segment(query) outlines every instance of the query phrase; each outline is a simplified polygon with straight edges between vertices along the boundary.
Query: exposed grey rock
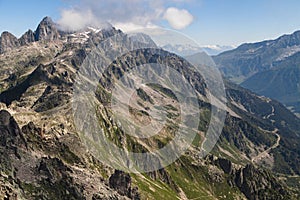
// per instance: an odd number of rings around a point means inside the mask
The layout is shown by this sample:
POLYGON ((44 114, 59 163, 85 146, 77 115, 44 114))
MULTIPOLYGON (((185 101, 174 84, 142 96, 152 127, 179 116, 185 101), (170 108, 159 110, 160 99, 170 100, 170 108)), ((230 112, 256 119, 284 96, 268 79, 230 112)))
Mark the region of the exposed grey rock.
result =
POLYGON ((8 148, 12 148, 17 156, 19 156, 16 147, 15 149, 15 145, 19 146, 20 147, 25 147, 26 143, 24 138, 18 125, 14 119, 10 114, 9 112, 5 110, 1 110, 0 113, 0 142, 1 146, 8 148))
POLYGON ((0 54, 8 51, 20 46, 20 44, 17 38, 12 34, 6 31, 2 33, 0 39, 0 54))
POLYGON ((130 38, 134 41, 138 42, 139 43, 143 43, 144 46, 153 47, 153 48, 157 48, 157 46, 151 38, 151 37, 143 33, 136 33, 138 34, 131 35, 130 38))
POLYGON ((235 176, 235 183, 237 186, 244 194, 247 198, 251 200, 272 199, 283 199, 287 198, 290 194, 290 193, 282 183, 276 179, 275 179, 273 175, 266 171, 261 169, 258 169, 252 165, 248 164, 250 165, 247 165, 243 168, 239 169, 234 176, 235 176))
POLYGON ((149 175, 152 179, 157 180, 161 180, 161 181, 166 183, 172 188, 176 191, 179 191, 178 187, 166 170, 162 168, 163 169, 156 170, 158 171, 149 172, 149 175))
POLYGON ((45 17, 40 23, 37 28, 34 35, 35 35, 35 40, 38 41, 50 41, 57 40, 61 37, 60 36, 58 29, 57 29, 55 24, 50 17, 45 17))
POLYGON ((224 177, 224 172, 216 166, 213 165, 208 167, 208 172, 209 178, 212 182, 216 183, 220 183, 224 182, 225 178, 224 177))
POLYGON ((52 20, 50 17, 45 17, 40 23, 35 31, 29 30, 25 33, 18 39, 12 34, 6 31, 1 34, 0 41, 0 54, 4 53, 8 51, 27 44, 37 41, 52 41, 57 40, 61 38, 61 36, 57 28, 57 26, 52 20))
MULTIPOLYGON (((55 137, 51 139, 45 140, 41 134, 42 129, 37 127, 34 123, 31 122, 20 129, 13 117, 6 110, 0 110, 0 139, 1 143, 0 148, 0 198, 7 199, 100 199, 114 200, 121 199, 139 199, 139 194, 136 188, 132 188, 131 183, 131 179, 129 175, 122 176, 117 176, 117 179, 121 177, 121 180, 126 180, 120 182, 124 187, 126 196, 116 193, 121 191, 122 185, 118 185, 116 190, 112 189, 105 185, 103 178, 90 168, 83 167, 88 165, 87 160, 83 161, 74 154, 70 149, 68 145, 60 141, 55 137), (75 165, 81 167, 79 171, 77 166, 74 168, 75 165), (43 157, 38 156, 42 152, 43 157)), ((83 152, 78 152, 78 155, 85 156, 83 152)))
POLYGON ((114 189, 121 195, 126 196, 132 199, 139 200, 140 198, 140 196, 137 190, 137 188, 132 188, 131 184, 132 184, 130 175, 127 173, 123 172, 119 170, 115 170, 115 172, 109 179, 109 186, 114 189))
POLYGON ((19 38, 19 42, 21 46, 34 42, 35 40, 34 32, 33 31, 29 29, 28 31, 21 36, 21 38, 19 38))
POLYGON ((220 166, 225 173, 230 174, 232 173, 233 169, 232 162, 228 160, 223 158, 219 158, 218 161, 219 166, 220 166))

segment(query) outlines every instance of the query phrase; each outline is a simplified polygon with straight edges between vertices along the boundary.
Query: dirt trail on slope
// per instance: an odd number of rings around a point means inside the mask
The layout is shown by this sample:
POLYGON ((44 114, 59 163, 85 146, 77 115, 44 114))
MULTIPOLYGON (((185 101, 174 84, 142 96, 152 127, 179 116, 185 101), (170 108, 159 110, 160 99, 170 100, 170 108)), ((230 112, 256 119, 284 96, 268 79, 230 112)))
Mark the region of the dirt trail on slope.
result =
MULTIPOLYGON (((252 162, 256 162, 267 156, 271 150, 277 148, 279 146, 281 138, 279 134, 278 135, 278 130, 276 127, 273 131, 269 131, 261 129, 263 130, 263 131, 268 133, 275 134, 277 137, 276 143, 269 148, 264 151, 260 153, 256 156, 251 159, 252 162)), ((275 115, 275 110, 274 106, 272 106, 272 110, 270 114, 265 117, 263 117, 269 119, 270 117, 275 115)))
MULTIPOLYGON (((271 150, 277 148, 279 146, 281 138, 279 134, 277 133, 278 131, 277 127, 276 129, 275 129, 269 133, 275 134, 277 137, 276 143, 272 146, 264 151, 260 153, 256 156, 251 159, 252 162, 256 162, 267 156, 271 150)), ((267 130, 266 132, 268 132, 267 130)))

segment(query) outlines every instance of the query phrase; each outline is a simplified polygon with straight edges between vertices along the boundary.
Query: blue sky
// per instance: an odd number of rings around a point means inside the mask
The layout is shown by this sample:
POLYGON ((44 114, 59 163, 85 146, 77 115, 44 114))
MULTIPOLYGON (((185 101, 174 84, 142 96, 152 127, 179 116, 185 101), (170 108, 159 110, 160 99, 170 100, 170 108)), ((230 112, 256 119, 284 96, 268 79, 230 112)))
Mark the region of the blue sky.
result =
POLYGON ((35 29, 40 20, 45 16, 50 16, 56 21, 61 21, 67 23, 69 19, 66 11, 79 12, 83 18, 89 14, 83 13, 87 10, 91 10, 93 19, 111 20, 111 22, 125 26, 138 23, 139 26, 148 25, 162 26, 169 28, 179 27, 180 31, 190 36, 201 45, 238 45, 245 42, 252 42, 275 38, 286 33, 291 33, 300 29, 300 1, 296 0, 191 0, 157 0, 151 1, 143 0, 139 1, 139 5, 131 4, 129 2, 137 2, 137 0, 124 0, 120 7, 117 5, 119 1, 114 0, 110 1, 109 5, 104 5, 104 0, 30 0, 23 1, 15 0, 0 0, 0 32, 7 30, 18 36, 29 29, 35 29), (181 14, 166 16, 166 10, 171 7, 177 9, 180 14, 185 9, 192 17, 192 23, 187 15, 187 25, 182 27, 171 25, 172 21, 176 24, 180 18, 181 14), (110 18, 109 13, 114 14, 114 18, 110 18), (61 16, 64 13, 63 21, 61 16), (124 10, 125 15, 121 15, 124 10))

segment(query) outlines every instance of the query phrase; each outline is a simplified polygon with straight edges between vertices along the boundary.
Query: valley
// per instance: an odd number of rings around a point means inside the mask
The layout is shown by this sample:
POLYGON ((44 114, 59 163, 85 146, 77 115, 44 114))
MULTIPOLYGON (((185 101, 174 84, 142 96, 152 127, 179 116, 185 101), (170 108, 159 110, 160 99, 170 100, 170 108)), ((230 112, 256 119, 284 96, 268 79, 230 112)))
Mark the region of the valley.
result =
MULTIPOLYGON (((205 66, 211 60, 197 57, 184 58, 160 48, 148 36, 132 37, 113 27, 104 29, 88 28, 74 32, 60 31, 50 17, 46 17, 40 23, 35 31, 29 31, 19 39, 7 33, 1 35, 0 76, 1 81, 0 106, 0 161, 0 198, 17 199, 185 199, 274 199, 298 199, 300 182, 289 179, 300 175, 300 139, 300 119, 278 101, 260 96, 228 80, 224 79, 224 91, 228 101, 215 97, 211 98, 204 76, 195 69, 196 64, 205 66), (207 132, 214 113, 224 113, 224 126, 211 152, 206 152, 207 132), (165 147, 175 138, 179 137, 178 130, 183 130, 179 142, 163 155, 168 155, 166 159, 154 157, 156 151, 165 147), (147 133, 159 126, 158 134, 147 137, 138 137, 132 133, 147 133), (163 165, 174 157, 181 148, 185 150, 173 162, 163 165), (160 84, 146 83, 143 75, 152 80, 161 80, 160 84), (162 68, 145 68, 149 63, 166 66, 162 68), (194 89, 191 93, 188 87, 178 81, 180 77, 194 89), (173 83, 182 90, 172 90, 167 83, 173 83), (140 159, 137 155, 148 155, 146 160, 140 159), (154 163, 164 167, 153 170, 154 163), (115 50, 112 54, 106 55, 109 49, 115 50), (121 151, 114 151, 113 147, 118 147, 121 151), (131 156, 136 159, 134 163, 130 160, 131 156), (191 140, 191 145, 184 147, 191 140), (124 90, 126 85, 131 89, 124 90), (134 77, 134 72, 140 73, 134 77), (122 159, 117 158, 121 153, 122 159), (101 78, 97 76, 101 71, 101 78)), ((230 54, 225 52, 223 56, 230 54)), ((222 53, 217 59, 221 59, 222 53)))
POLYGON ((277 39, 264 41, 255 43, 247 43, 241 45, 235 49, 225 52, 213 57, 213 58, 217 65, 226 77, 232 81, 256 93, 279 101, 283 104, 298 116, 299 116, 299 102, 300 98, 299 87, 300 78, 299 67, 299 58, 300 32, 296 30, 294 33, 281 36, 277 39))

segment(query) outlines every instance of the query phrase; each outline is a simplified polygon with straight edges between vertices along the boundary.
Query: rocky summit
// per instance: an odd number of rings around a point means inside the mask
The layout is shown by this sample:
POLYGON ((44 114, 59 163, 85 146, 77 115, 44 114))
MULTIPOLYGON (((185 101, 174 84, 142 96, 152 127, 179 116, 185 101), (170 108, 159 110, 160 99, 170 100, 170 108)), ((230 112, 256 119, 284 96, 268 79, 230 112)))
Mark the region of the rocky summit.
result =
MULTIPOLYGON (((30 30, 19 39, 6 32, 1 35, 0 53, 0 144, 0 199, 183 199, 299 199, 300 161, 300 120, 282 104, 274 100, 257 95, 229 81, 225 81, 227 104, 225 123, 220 137, 213 150, 204 157, 200 156, 212 113, 212 108, 219 110, 224 108, 225 100, 215 99, 214 103, 210 100, 208 90, 203 76, 195 71, 187 60, 173 53, 162 50, 146 35, 131 37, 114 28, 102 29, 88 28, 75 32, 61 32, 50 18, 45 17, 34 32, 30 30), (113 107, 109 106, 112 101, 112 91, 118 80, 133 67, 149 63, 165 64, 175 71, 180 73, 196 91, 196 104, 199 108, 200 123, 193 131, 197 133, 191 145, 179 159, 169 165, 154 171, 138 173, 128 173, 119 169, 115 169, 104 162, 91 151, 92 141, 87 145, 75 125, 74 114, 81 108, 72 106, 75 89, 81 86, 77 75, 85 64, 90 64, 86 74, 101 70, 98 65, 87 63, 87 58, 105 55, 107 48, 102 42, 117 35, 122 35, 122 45, 112 42, 108 45, 126 52, 109 64, 97 82, 97 89, 92 93, 97 113, 98 125, 110 142, 119 147, 135 153, 144 153, 163 148, 176 136, 181 113, 179 100, 171 90, 160 84, 144 84, 141 88, 137 88, 131 100, 138 103, 127 102, 118 97, 114 99, 120 105, 128 107, 128 118, 142 124, 151 122, 159 124, 161 119, 151 117, 151 113, 161 110, 165 113, 167 122, 158 135, 147 138, 139 138, 126 134, 126 126, 113 118, 113 107), (129 48, 142 46, 147 48, 133 50, 129 48), (92 54, 95 47, 100 54, 92 54)), ((152 70, 150 75, 166 74, 172 81, 171 70, 152 70)), ((122 81, 131 85, 136 85, 142 80, 128 76, 122 81)), ((110 154, 110 161, 117 162, 116 158, 110 154)), ((139 167, 148 163, 138 163, 139 167)))
POLYGON ((24 45, 38 41, 49 41, 58 40, 61 36, 58 31, 57 26, 52 20, 50 17, 45 17, 40 23, 35 31, 29 30, 25 33, 18 39, 12 34, 8 32, 4 32, 1 34, 0 41, 0 54, 11 50, 24 45))
POLYGON ((11 33, 7 32, 3 32, 1 35, 0 40, 0 53, 4 53, 5 52, 13 49, 20 46, 18 39, 13 35, 11 33))

